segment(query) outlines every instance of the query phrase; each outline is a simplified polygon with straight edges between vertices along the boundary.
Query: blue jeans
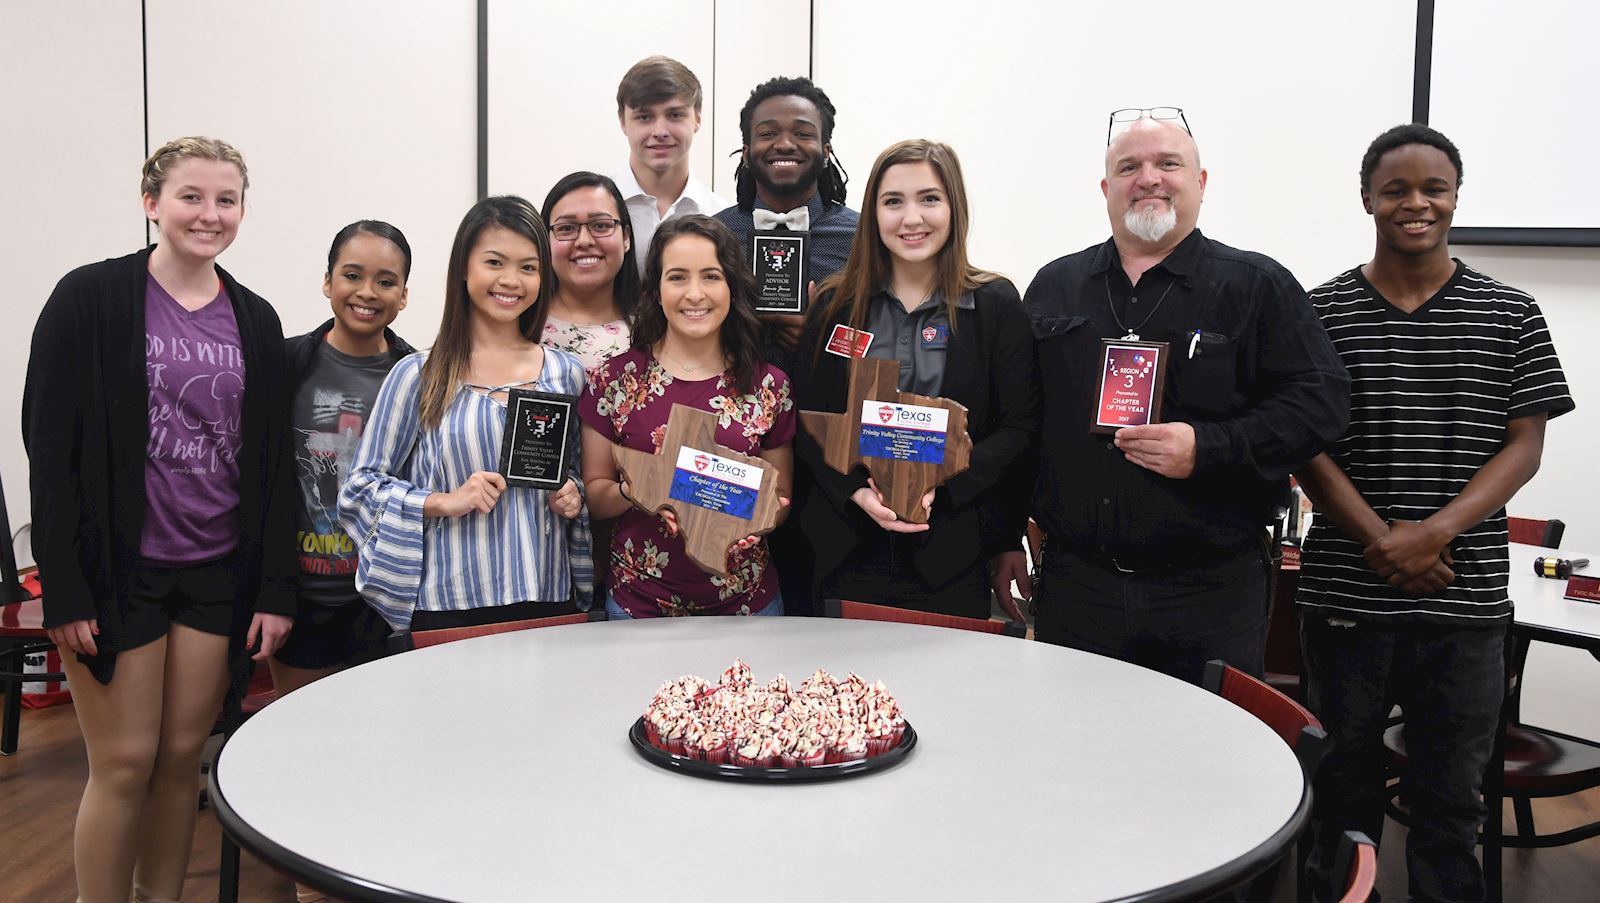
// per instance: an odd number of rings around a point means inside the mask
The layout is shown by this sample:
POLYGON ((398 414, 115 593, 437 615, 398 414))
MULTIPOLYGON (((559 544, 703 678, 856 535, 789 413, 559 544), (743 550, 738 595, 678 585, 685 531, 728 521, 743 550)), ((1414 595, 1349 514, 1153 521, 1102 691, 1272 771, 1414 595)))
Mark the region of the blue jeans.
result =
POLYGON ((1479 793, 1492 748, 1506 686, 1504 655, 1507 625, 1471 626, 1417 624, 1329 623, 1329 616, 1304 609, 1301 637, 1308 682, 1308 707, 1319 716, 1333 744, 1315 779, 1314 840, 1308 868, 1314 882, 1324 882, 1341 832, 1356 829, 1379 841, 1384 821, 1386 751, 1382 739, 1392 706, 1399 703, 1404 713, 1408 762, 1406 782, 1412 825, 1405 842, 1410 899, 1420 901, 1484 901, 1486 884, 1475 852, 1476 836, 1488 813, 1479 793))
MULTIPOLYGON (((608 589, 605 600, 605 608, 609 620, 629 620, 634 619, 620 607, 608 589)), ((782 616, 784 612, 783 598, 780 591, 765 608, 752 614, 752 616, 782 616)))

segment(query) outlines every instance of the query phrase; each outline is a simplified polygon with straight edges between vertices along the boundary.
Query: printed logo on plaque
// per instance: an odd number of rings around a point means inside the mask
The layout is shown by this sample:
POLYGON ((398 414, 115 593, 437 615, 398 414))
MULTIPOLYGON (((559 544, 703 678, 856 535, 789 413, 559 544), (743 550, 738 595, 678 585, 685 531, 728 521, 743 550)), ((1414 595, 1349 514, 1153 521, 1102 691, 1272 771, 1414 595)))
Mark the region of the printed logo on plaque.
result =
POLYGON ((1091 431, 1111 434, 1123 427, 1159 423, 1165 376, 1168 343, 1107 339, 1103 341, 1102 365, 1099 378, 1100 386, 1091 431))
POLYGON ((708 510, 748 520, 753 517, 756 497, 761 487, 762 471, 758 468, 724 457, 685 446, 679 449, 676 468, 669 492, 669 498, 695 505, 708 510))
POLYGON ((862 456, 901 461, 937 464, 943 463, 950 411, 944 408, 863 400, 859 452, 862 456))
POLYGON ((754 233, 752 240, 752 270, 756 278, 758 291, 754 307, 759 313, 800 314, 804 312, 807 300, 806 252, 810 233, 784 230, 761 230, 754 233))
POLYGON ((508 484, 550 490, 559 488, 569 477, 569 452, 575 420, 575 397, 512 388, 508 394, 505 425, 499 462, 499 472, 506 477, 508 484))

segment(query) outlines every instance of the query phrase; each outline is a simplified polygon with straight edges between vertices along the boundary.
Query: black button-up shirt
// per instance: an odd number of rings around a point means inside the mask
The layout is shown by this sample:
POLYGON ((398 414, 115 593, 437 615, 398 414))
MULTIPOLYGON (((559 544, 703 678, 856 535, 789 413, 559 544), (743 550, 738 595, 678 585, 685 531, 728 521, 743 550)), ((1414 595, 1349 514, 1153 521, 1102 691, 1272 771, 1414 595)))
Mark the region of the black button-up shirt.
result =
POLYGON ((1296 279, 1272 259, 1209 240, 1196 230, 1131 286, 1113 241, 1056 260, 1039 271, 1025 297, 1035 337, 1044 401, 1041 468, 1033 500, 1033 515, 1053 541, 1136 568, 1215 561, 1256 544, 1286 486, 1287 476, 1343 434, 1349 418, 1349 378, 1296 279), (1191 423, 1196 437, 1196 469, 1187 480, 1170 479, 1128 462, 1107 435, 1089 432, 1100 380, 1102 339, 1125 336, 1132 327, 1142 340, 1169 343, 1162 421, 1191 423))

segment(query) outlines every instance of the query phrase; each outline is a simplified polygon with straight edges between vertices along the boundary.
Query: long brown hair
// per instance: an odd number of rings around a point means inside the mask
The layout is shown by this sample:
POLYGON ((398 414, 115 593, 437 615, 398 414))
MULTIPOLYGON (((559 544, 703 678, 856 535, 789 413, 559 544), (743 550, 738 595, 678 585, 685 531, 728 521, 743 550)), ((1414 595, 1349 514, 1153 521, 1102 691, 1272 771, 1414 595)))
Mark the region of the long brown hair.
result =
POLYGON ((754 276, 742 252, 738 239, 726 225, 705 215, 689 215, 666 220, 655 232, 644 269, 640 308, 633 327, 633 348, 648 351, 665 337, 668 327, 661 301, 662 258, 667 244, 678 237, 696 236, 710 240, 714 244, 730 295, 729 310, 719 330, 719 340, 729 365, 727 371, 737 389, 747 394, 756 391, 765 360, 761 321, 753 308, 757 290, 754 276))
MULTIPOLYGON (((938 253, 935 291, 941 294, 947 309, 952 333, 957 327, 957 302, 963 294, 1002 277, 997 274, 972 267, 966 255, 970 213, 958 156, 949 145, 924 139, 912 139, 896 143, 880 153, 870 173, 848 261, 842 269, 819 285, 819 297, 828 296, 819 314, 826 325, 848 309, 850 327, 863 329, 872 296, 888 281, 894 263, 879 234, 877 200, 886 171, 899 164, 925 162, 931 165, 945 190, 952 216, 949 238, 938 253)), ((819 359, 829 333, 822 329, 814 355, 819 359)))
POLYGON ((437 429, 448 405, 464 380, 470 361, 472 303, 466 289, 466 270, 468 258, 479 237, 486 229, 496 226, 509 230, 533 242, 538 252, 541 276, 536 301, 518 317, 519 332, 533 342, 539 342, 548 313, 552 281, 546 271, 551 258, 547 229, 537 210, 525 199, 515 196, 497 196, 478 201, 465 215, 455 236, 447 268, 447 282, 441 323, 436 339, 422 368, 420 418, 424 428, 437 429))

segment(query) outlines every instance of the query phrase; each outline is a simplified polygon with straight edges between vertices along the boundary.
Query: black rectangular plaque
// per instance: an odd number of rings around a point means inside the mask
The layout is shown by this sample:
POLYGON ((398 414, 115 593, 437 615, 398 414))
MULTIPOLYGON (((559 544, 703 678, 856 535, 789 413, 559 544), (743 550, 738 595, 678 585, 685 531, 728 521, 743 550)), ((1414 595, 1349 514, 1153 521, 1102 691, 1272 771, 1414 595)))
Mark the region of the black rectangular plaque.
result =
POLYGON ((752 266, 758 288, 755 309, 761 313, 803 314, 807 299, 807 272, 806 259, 810 233, 803 231, 773 230, 755 231, 752 240, 752 266))
POLYGON ((508 394, 507 415, 499 461, 499 472, 505 476, 509 485, 551 490, 559 488, 568 478, 570 441, 576 422, 576 397, 512 388, 508 394))

